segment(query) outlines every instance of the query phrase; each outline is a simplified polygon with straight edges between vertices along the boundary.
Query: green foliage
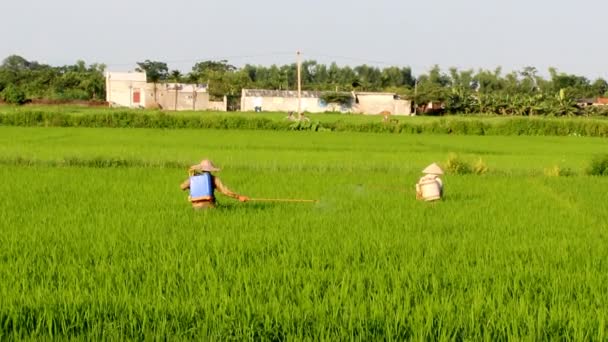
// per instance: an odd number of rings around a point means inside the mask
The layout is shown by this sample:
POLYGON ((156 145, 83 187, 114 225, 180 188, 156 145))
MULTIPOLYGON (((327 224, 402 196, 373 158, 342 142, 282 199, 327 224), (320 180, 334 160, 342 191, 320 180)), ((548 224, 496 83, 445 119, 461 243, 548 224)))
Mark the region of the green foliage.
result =
POLYGON ((353 100, 352 94, 351 93, 339 92, 324 92, 320 97, 320 99, 324 101, 326 103, 334 103, 347 106, 351 104, 353 100))
POLYGON ((576 174, 575 173, 572 169, 567 167, 563 167, 559 165, 554 165, 552 166, 544 169, 544 175, 550 177, 566 177, 573 176, 576 174))
POLYGON ((20 56, 16 55, 10 55, 4 59, 2 63, 1 68, 5 70, 9 70, 13 72, 25 71, 30 70, 34 70, 44 67, 36 62, 31 62, 20 56))
POLYGON ((486 174, 489 170, 488 166, 486 164, 483 160, 482 158, 478 158, 476 162, 473 164, 472 168, 472 172, 477 175, 481 175, 486 174))
POLYGON ((471 167, 470 163, 466 161, 454 153, 450 153, 444 165, 445 169, 447 173, 456 175, 469 174, 473 172, 473 168, 471 167))
POLYGON ((18 87, 11 84, 2 90, 0 94, 4 102, 11 104, 23 104, 26 100, 26 96, 25 92, 18 87))
POLYGON ((203 128, 226 129, 287 130, 309 130, 316 124, 314 131, 357 132, 382 133, 476 135, 527 135, 608 137, 608 121, 591 119, 499 118, 477 119, 455 117, 448 119, 417 118, 397 119, 385 124, 380 116, 373 117, 354 115, 340 115, 334 116, 326 114, 315 116, 316 123, 301 122, 300 126, 290 128, 292 122, 283 120, 285 114, 279 114, 274 117, 261 116, 248 114, 230 115, 223 113, 193 113, 186 115, 173 115, 162 112, 115 109, 94 109, 84 112, 66 113, 61 111, 30 109, 26 108, 23 110, 11 112, 0 112, 0 125, 13 126, 95 127, 128 128, 203 128), (325 119, 326 115, 334 119, 325 119))
POLYGON ((0 90, 11 85, 18 88, 24 93, 26 98, 33 100, 39 99, 52 100, 95 100, 105 98, 105 79, 104 74, 105 66, 101 64, 92 64, 87 66, 82 60, 73 65, 54 67, 27 60, 19 56, 11 56, 6 58, 0 67, 0 90))
POLYGON ((316 132, 331 131, 331 129, 324 127, 323 126, 319 121, 312 121, 308 120, 306 121, 302 120, 300 121, 296 121, 289 125, 289 129, 295 131, 311 131, 316 132))
POLYGON ((233 72, 238 69, 234 66, 229 64, 227 60, 213 61, 207 60, 209 61, 198 62, 193 66, 192 70, 192 74, 200 77, 204 77, 207 73, 212 72, 218 72, 222 73, 233 72))
POLYGON ((599 155, 592 159, 592 160, 588 169, 587 170, 587 174, 597 176, 608 176, 608 154, 602 154, 604 155, 599 155))
POLYGON ((147 81, 153 83, 159 83, 157 82, 168 80, 169 76, 169 70, 166 62, 145 60, 144 62, 137 62, 138 68, 137 66, 136 71, 141 72, 146 72, 147 81))
POLYGON ((572 116, 578 114, 578 108, 574 100, 567 92, 565 88, 561 88, 556 96, 556 108, 553 109, 553 114, 557 116, 572 116))
POLYGON ((168 78, 171 82, 180 83, 183 81, 183 77, 182 73, 178 70, 172 70, 170 73, 168 78))
MULTIPOLYGON (((348 103, 347 96, 341 92, 360 91, 378 91, 393 92, 413 101, 419 114, 448 114, 487 114, 517 116, 557 116, 604 115, 605 111, 594 109, 580 108, 575 105, 578 99, 600 97, 608 92, 608 82, 600 78, 592 82, 584 77, 559 72, 553 68, 549 70, 551 76, 548 80, 540 76, 536 68, 528 67, 503 75, 500 67, 494 70, 460 70, 452 68, 445 72, 438 66, 414 77, 411 68, 390 66, 383 68, 366 65, 340 67, 335 63, 325 65, 313 60, 304 60, 302 64, 302 86, 304 90, 330 91, 324 98, 329 102, 348 103), (431 103, 445 109, 430 110, 426 107, 431 103)), ((242 88, 281 89, 296 89, 296 64, 263 66, 246 65, 240 69, 225 60, 215 61, 211 60, 195 63, 190 73, 183 75, 174 69, 170 73, 166 62, 146 60, 138 63, 137 71, 146 71, 149 82, 188 82, 208 84, 211 98, 216 100, 228 96, 231 109, 237 109, 242 88)), ((103 99, 105 94, 104 65, 94 64, 88 66, 82 61, 67 66, 53 67, 13 55, 6 58, 0 67, 0 91, 11 84, 20 87, 28 99, 79 100, 92 100, 103 99)))
POLYGON ((468 90, 462 89, 454 89, 447 95, 445 106, 446 112, 454 114, 468 114, 476 112, 477 109, 475 97, 468 90))
MULTIPOLYGON (((340 92, 361 91, 382 91, 396 93, 412 100, 420 114, 443 114, 444 110, 428 110, 427 105, 433 103, 442 106, 449 114, 488 114, 518 116, 557 116, 604 115, 605 111, 594 109, 580 108, 575 105, 578 99, 603 97, 608 91, 608 82, 600 77, 592 82, 584 77, 559 72, 553 68, 549 69, 550 78, 544 79, 533 66, 504 75, 500 67, 494 70, 459 70, 453 67, 444 73, 438 65, 414 77, 411 68, 390 66, 383 68, 366 65, 340 67, 335 63, 325 65, 313 60, 304 60, 302 64, 302 87, 306 90, 331 91, 325 98, 331 102, 347 103, 346 96, 340 92)), ((230 108, 238 108, 238 98, 243 88, 280 89, 296 89, 296 64, 263 66, 246 65, 240 69, 225 60, 215 61, 211 60, 195 63, 190 73, 182 75, 179 71, 174 70, 170 73, 166 62, 146 60, 138 63, 137 71, 146 71, 149 82, 179 81, 209 84, 211 99, 221 99, 227 95, 231 101, 230 108)), ((94 64, 87 66, 82 60, 73 65, 54 67, 27 60, 20 56, 13 55, 6 58, 0 67, 0 91, 11 84, 20 87, 28 99, 80 100, 103 99, 105 94, 104 65, 94 64)))
POLYGON ((470 162, 454 153, 450 153, 445 163, 445 169, 448 174, 458 175, 473 174, 478 175, 482 175, 486 174, 489 170, 487 165, 482 158, 478 158, 475 162, 471 164, 470 162))
POLYGON ((196 63, 192 68, 191 73, 187 76, 188 80, 192 82, 208 84, 209 93, 212 98, 217 100, 222 98, 227 95, 233 96, 240 95, 243 88, 248 88, 250 81, 247 71, 243 70, 238 70, 235 66, 231 65, 225 60, 219 61, 205 61, 196 63))
POLYGON ((582 115, 585 116, 601 116, 608 117, 608 106, 587 106, 582 109, 582 115))

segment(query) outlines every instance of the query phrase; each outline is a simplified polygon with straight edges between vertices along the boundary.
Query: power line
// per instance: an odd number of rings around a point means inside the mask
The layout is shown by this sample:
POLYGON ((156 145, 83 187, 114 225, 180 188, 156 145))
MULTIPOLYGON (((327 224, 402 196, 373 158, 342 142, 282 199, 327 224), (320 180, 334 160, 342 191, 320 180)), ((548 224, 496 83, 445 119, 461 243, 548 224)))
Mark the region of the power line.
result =
POLYGON ((317 57, 333 59, 339 59, 346 60, 355 61, 373 64, 392 65, 398 65, 401 63, 395 63, 386 61, 374 60, 366 59, 364 58, 352 57, 337 55, 314 54, 313 54, 310 56, 315 57, 317 57))
MULTIPOLYGON (((396 66, 407 67, 422 73, 427 72, 433 68, 436 64, 424 65, 415 65, 404 63, 399 63, 392 61, 365 58, 341 55, 337 55, 322 53, 317 53, 314 51, 308 54, 304 51, 303 56, 306 56, 308 60, 325 59, 329 59, 333 62, 348 61, 375 65, 388 66, 396 66)), ((214 60, 237 60, 267 57, 292 56, 295 57, 295 52, 291 51, 274 51, 274 52, 251 54, 215 56, 207 56, 202 58, 180 59, 174 59, 162 61, 169 64, 181 64, 188 63, 193 65, 199 62, 214 60)), ((134 66, 138 62, 118 62, 114 63, 104 64, 109 67, 134 66)), ((468 69, 460 66, 454 66, 459 69, 468 69)), ((441 68, 444 70, 449 70, 449 68, 441 68)))
MULTIPOLYGON (((295 54, 292 52, 273 52, 269 53, 259 54, 237 55, 215 56, 207 56, 202 58, 192 59, 180 59, 162 61, 165 63, 178 64, 186 63, 190 63, 194 64, 200 62, 211 60, 229 60, 249 58, 269 57, 276 56, 290 56, 295 54)), ((138 62, 119 62, 117 63, 109 63, 105 66, 128 66, 136 64, 138 62)))

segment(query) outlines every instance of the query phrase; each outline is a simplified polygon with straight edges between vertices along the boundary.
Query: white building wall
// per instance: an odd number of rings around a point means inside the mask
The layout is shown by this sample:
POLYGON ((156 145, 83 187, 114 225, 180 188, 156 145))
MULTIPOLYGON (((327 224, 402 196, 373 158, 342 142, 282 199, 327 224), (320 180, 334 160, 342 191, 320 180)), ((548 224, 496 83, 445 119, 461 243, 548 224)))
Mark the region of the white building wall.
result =
POLYGON ((204 92, 177 91, 164 87, 157 90, 157 101, 158 105, 161 109, 173 111, 173 110, 182 111, 191 111, 206 110, 210 109, 209 93, 204 92))
MULTIPOLYGON (((397 95, 393 93, 361 92, 352 94, 358 98, 349 106, 343 106, 334 103, 326 104, 320 100, 320 92, 312 97, 309 91, 307 96, 303 96, 301 100, 301 110, 304 112, 316 113, 331 112, 354 113, 375 115, 383 113, 389 113, 395 115, 411 115, 411 101, 399 99, 397 95)), ((241 101, 241 111, 254 111, 257 106, 261 107, 262 111, 279 112, 297 111, 298 107, 298 98, 294 95, 295 91, 259 90, 249 90, 243 89, 241 101)))
POLYGON ((227 110, 228 103, 227 98, 228 97, 224 96, 223 101, 209 101, 208 104, 208 110, 223 112, 226 112, 227 110))
POLYGON ((175 89, 176 84, 171 83, 146 83, 146 73, 132 72, 106 72, 106 100, 111 106, 118 107, 141 108, 158 108, 168 110, 206 110, 210 109, 219 110, 226 110, 226 105, 222 106, 216 103, 211 105, 209 99, 209 94, 204 87, 190 84, 180 84, 176 95, 175 89), (134 93, 139 92, 139 102, 135 102, 134 93))
POLYGON ((389 113, 393 115, 410 115, 411 111, 411 102, 408 100, 395 99, 395 95, 387 93, 358 93, 357 98, 359 103, 355 105, 355 112, 362 114, 367 114, 374 115, 384 113, 389 113))
MULTIPOLYGON (((244 96, 241 101, 241 111, 255 111, 255 107, 261 103, 262 111, 275 112, 287 112, 292 111, 296 112, 298 109, 298 99, 290 97, 289 98, 277 97, 263 97, 259 98, 244 96)), ((319 98, 306 97, 301 99, 301 111, 304 112, 314 113, 335 112, 339 112, 343 109, 339 105, 333 104, 326 105, 321 102, 319 98)))
POLYGON ((106 101, 112 106, 137 108, 138 107, 144 107, 146 104, 146 93, 147 86, 145 73, 129 73, 107 72, 106 75, 106 101), (140 94, 139 104, 134 102, 133 94, 137 92, 141 93, 140 94))
POLYGON ((363 114, 379 114, 383 112, 388 112, 392 114, 395 109, 395 101, 393 95, 383 95, 361 94, 357 94, 358 103, 356 107, 356 111, 363 114))
POLYGON ((412 115, 411 105, 412 105, 410 100, 395 100, 395 109, 393 113, 391 114, 398 115, 412 115))

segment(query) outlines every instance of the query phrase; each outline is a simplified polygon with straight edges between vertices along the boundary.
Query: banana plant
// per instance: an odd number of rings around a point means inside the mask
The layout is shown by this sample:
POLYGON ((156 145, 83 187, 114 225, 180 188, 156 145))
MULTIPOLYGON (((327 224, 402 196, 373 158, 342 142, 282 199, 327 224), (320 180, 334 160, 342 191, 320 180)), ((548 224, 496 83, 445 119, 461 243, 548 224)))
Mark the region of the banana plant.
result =
POLYGON ((558 104, 560 115, 571 116, 578 114, 578 108, 575 101, 567 94, 566 89, 562 88, 559 92, 557 96, 558 104))

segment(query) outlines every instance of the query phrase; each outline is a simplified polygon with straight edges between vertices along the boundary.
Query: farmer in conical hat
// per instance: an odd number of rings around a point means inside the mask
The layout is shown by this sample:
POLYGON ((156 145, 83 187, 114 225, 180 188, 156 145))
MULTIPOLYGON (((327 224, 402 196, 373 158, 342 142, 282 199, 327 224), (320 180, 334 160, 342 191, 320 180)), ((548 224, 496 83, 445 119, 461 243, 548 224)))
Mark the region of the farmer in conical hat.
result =
POLYGON ((432 201, 441 199, 443 192, 443 183, 439 176, 443 175, 443 171, 436 163, 432 163, 422 171, 425 175, 421 177, 416 185, 416 198, 420 200, 428 201, 432 201))
POLYGON ((235 193, 229 189, 218 178, 211 173, 221 171, 209 160, 205 159, 198 164, 194 165, 189 168, 189 173, 190 177, 180 185, 182 190, 190 189, 189 201, 192 203, 193 208, 198 209, 211 208, 215 207, 215 191, 216 189, 224 195, 237 199, 242 202, 246 202, 249 198, 245 196, 235 193))

